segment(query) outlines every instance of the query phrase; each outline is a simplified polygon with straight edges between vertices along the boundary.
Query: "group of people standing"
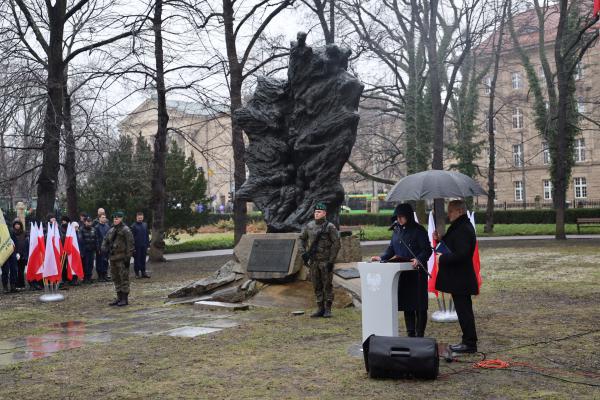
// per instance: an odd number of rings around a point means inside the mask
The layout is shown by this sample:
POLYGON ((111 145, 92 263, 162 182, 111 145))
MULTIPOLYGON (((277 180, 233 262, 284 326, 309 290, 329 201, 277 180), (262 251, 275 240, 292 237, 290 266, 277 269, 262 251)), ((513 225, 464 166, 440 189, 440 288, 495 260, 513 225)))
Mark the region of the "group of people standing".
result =
MULTIPOLYGON (((455 353, 472 353, 477 351, 477 337, 471 296, 478 294, 479 289, 473 263, 473 257, 476 245, 476 233, 467 215, 466 203, 460 199, 449 202, 447 214, 451 224, 444 236, 439 236, 436 231, 433 238, 438 244, 441 240, 448 250, 443 254, 437 252, 438 271, 435 284, 436 290, 451 294, 455 304, 460 326, 463 334, 461 342, 449 347, 455 353)), ((381 255, 372 257, 370 261, 389 262, 410 262, 415 270, 400 273, 398 293, 398 310, 403 311, 407 336, 412 337, 424 337, 428 316, 428 261, 434 250, 431 245, 427 231, 415 220, 413 207, 409 204, 400 204, 395 208, 392 218, 392 238, 389 245, 381 255)), ((318 202, 314 210, 314 220, 310 221, 303 229, 300 236, 301 242, 300 251, 305 263, 309 268, 318 308, 310 317, 331 317, 331 307, 334 299, 332 282, 335 259, 340 248, 339 233, 333 224, 326 219, 326 204, 318 202)))
MULTIPOLYGON (((92 220, 86 213, 81 212, 79 222, 72 222, 68 216, 61 217, 59 228, 60 240, 63 245, 70 224, 75 228, 83 269, 83 277, 74 276, 69 280, 66 266, 67 258, 61 257, 62 274, 59 289, 67 290, 69 286, 77 286, 81 282, 85 284, 93 283, 93 272, 95 264, 97 278, 98 282, 114 282, 117 293, 117 300, 111 305, 128 305, 127 296, 129 292, 129 268, 130 258, 134 256, 134 270, 137 278, 150 278, 146 271, 146 255, 150 243, 148 226, 144 221, 144 216, 142 212, 136 213, 136 220, 129 229, 123 221, 124 213, 119 211, 113 213, 113 226, 109 225, 105 210, 100 208, 96 219, 92 220), (109 274, 109 260, 111 269, 109 274)), ((17 219, 13 223, 10 233, 14 248, 12 255, 2 266, 2 285, 5 293, 14 293, 26 288, 26 280, 31 290, 43 290, 43 282, 34 280, 27 281, 25 272, 29 254, 29 235, 21 221, 17 219)), ((57 223, 55 215, 49 214, 46 219, 47 223, 57 223)))

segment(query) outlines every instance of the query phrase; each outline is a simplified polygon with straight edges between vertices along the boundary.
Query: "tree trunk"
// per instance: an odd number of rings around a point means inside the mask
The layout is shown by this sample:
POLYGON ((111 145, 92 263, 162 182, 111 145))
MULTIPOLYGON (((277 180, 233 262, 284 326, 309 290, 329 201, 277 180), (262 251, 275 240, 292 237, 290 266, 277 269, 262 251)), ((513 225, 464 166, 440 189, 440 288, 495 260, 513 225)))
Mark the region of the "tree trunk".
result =
POLYGON ((567 151, 567 131, 568 83, 568 77, 562 62, 557 59, 558 106, 557 113, 557 121, 556 144, 557 148, 556 157, 556 172, 554 194, 554 205, 556 212, 556 226, 555 239, 566 239, 565 226, 566 191, 568 190, 567 176, 568 178, 570 171, 566 157, 572 157, 572 153, 567 151))
POLYGON ((499 69, 500 55, 502 49, 507 7, 508 3, 504 3, 498 36, 498 41, 494 55, 494 66, 493 73, 490 84, 490 88, 488 114, 488 143, 489 147, 488 178, 488 193, 485 216, 486 220, 484 230, 485 233, 492 233, 494 228, 494 210, 495 188, 495 126, 494 122, 495 112, 495 93, 499 69))
MULTIPOLYGON (((225 38, 229 69, 230 87, 230 111, 232 116, 235 110, 242 107, 241 89, 243 81, 242 72, 242 68, 238 59, 233 26, 234 18, 233 2, 230 0, 223 0, 223 16, 225 32, 225 38)), ((242 129, 236 123, 232 117, 232 143, 234 162, 234 193, 238 191, 245 181, 246 177, 245 158, 245 148, 242 129)), ((239 200, 234 195, 234 244, 237 244, 241 238, 246 233, 247 213, 246 201, 239 200)))
POLYGON ((64 107, 63 111, 64 115, 63 121, 64 127, 66 152, 65 157, 65 164, 64 168, 66 177, 66 188, 67 210, 67 215, 74 221, 78 220, 78 207, 77 184, 76 159, 76 143, 73 131, 71 111, 71 97, 68 91, 68 84, 67 80, 68 72, 65 72, 65 80, 63 88, 64 107))
POLYGON ((155 41, 156 78, 157 96, 157 132, 155 137, 152 174, 151 193, 151 202, 150 207, 153 213, 153 217, 151 233, 151 241, 149 255, 151 261, 164 261, 164 251, 165 247, 164 238, 164 224, 166 197, 166 167, 167 145, 167 129, 169 118, 166 106, 166 92, 164 76, 164 67, 162 33, 162 12, 163 0, 156 0, 153 26, 155 41))
POLYGON ((44 122, 43 155, 41 170, 37 183, 37 203, 36 214, 40 220, 44 220, 47 214, 54 211, 60 161, 60 135, 62 120, 64 70, 62 49, 63 44, 64 22, 66 11, 66 0, 57 0, 54 7, 48 6, 48 13, 50 36, 48 45, 47 98, 44 122))
MULTIPOLYGON (((443 170, 443 164, 444 128, 443 123, 444 118, 441 97, 441 87, 439 66, 437 50, 437 24, 438 0, 432 0, 430 3, 427 48, 429 63, 429 78, 431 95, 432 109, 433 139, 433 154, 432 169, 443 170)), ((445 231, 445 220, 444 199, 434 199, 434 210, 436 226, 436 230, 442 235, 445 231)))

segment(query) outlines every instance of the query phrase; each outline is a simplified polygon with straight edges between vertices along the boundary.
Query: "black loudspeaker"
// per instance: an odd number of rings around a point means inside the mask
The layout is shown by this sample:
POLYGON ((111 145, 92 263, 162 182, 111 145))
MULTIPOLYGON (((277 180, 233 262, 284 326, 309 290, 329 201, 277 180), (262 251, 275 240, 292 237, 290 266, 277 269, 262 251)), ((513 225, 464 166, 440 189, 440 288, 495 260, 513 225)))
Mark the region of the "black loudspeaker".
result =
POLYGON ((392 337, 370 335, 363 344, 363 353, 366 369, 370 378, 405 378, 412 377, 422 379, 435 379, 439 372, 439 363, 438 348, 436 340, 432 338, 392 337))

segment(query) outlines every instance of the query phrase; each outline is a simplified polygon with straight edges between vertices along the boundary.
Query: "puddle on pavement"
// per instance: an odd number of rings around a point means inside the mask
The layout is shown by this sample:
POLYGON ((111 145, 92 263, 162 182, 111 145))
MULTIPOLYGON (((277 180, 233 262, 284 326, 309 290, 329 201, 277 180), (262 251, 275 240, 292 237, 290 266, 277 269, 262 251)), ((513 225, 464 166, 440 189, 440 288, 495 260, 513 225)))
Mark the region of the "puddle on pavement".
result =
POLYGON ((132 313, 131 318, 111 319, 100 317, 88 322, 74 320, 47 325, 51 332, 41 335, 24 337, 0 341, 0 367, 19 362, 49 357, 56 352, 80 348, 86 344, 108 343, 125 337, 163 335, 193 338, 197 336, 217 332, 225 328, 230 328, 239 325, 236 321, 228 318, 234 314, 218 314, 187 312, 178 311, 174 313, 167 309, 148 309, 132 313))

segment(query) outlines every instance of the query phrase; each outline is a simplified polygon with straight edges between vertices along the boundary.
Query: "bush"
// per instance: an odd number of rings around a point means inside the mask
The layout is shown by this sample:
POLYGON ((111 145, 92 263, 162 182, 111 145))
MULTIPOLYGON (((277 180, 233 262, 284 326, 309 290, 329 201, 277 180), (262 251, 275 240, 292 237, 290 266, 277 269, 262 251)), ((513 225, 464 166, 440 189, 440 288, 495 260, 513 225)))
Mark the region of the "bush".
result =
MULTIPOLYGON (((494 224, 555 224, 555 210, 498 210, 494 212, 494 224)), ((390 214, 386 213, 372 214, 367 213, 363 214, 340 214, 340 225, 359 225, 363 226, 367 225, 386 226, 390 225, 390 214)), ((575 224, 577 218, 596 217, 600 217, 600 209, 575 208, 566 210, 566 223, 575 224)), ((475 219, 477 223, 485 223, 485 211, 477 211, 475 214, 475 219)))

